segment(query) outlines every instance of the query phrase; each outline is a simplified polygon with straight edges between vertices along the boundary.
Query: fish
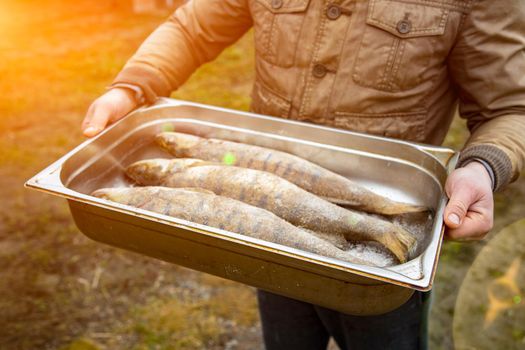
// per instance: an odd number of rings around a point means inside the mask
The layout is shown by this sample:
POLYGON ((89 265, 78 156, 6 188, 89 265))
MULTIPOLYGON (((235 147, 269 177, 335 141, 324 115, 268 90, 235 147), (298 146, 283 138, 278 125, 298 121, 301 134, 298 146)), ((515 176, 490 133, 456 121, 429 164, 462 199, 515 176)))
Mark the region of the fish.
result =
POLYGON ((201 188, 211 191, 217 195, 228 197, 269 211, 296 226, 317 232, 324 232, 333 235, 344 235, 345 239, 353 241, 375 241, 380 243, 396 256, 400 262, 405 262, 415 242, 415 238, 406 230, 387 221, 365 214, 346 209, 329 202, 274 174, 258 170, 218 164, 197 159, 175 158, 173 159, 147 159, 136 162, 126 167, 126 174, 138 184, 149 186, 163 186, 175 188, 201 188))
POLYGON ((428 207, 394 201, 367 189, 351 180, 300 157, 284 152, 258 146, 211 138, 207 139, 188 134, 173 132, 162 132, 155 137, 156 143, 163 149, 178 158, 194 158, 270 172, 275 174, 314 194, 334 203, 352 208, 361 211, 389 216, 410 213, 428 211, 428 207))
POLYGON ((141 187, 105 188, 96 190, 91 194, 96 197, 196 223, 290 247, 324 256, 362 265, 376 265, 375 262, 356 257, 315 236, 296 227, 266 210, 249 205, 236 200, 216 195, 209 191, 192 188, 171 188, 151 186, 141 187))

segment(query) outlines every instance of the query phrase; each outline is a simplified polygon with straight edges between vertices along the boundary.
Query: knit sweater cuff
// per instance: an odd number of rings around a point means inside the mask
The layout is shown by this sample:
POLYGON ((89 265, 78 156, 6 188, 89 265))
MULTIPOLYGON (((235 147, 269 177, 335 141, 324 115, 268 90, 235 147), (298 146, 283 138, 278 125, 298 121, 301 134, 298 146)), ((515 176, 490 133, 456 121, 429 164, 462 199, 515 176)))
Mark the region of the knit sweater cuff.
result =
POLYGON ((487 163, 492 169, 494 176, 494 190, 497 191, 510 183, 512 176, 512 164, 510 159, 506 153, 496 146, 488 144, 481 144, 479 145, 467 146, 461 153, 457 167, 461 167, 476 159, 480 159, 487 163))
POLYGON ((116 77, 111 86, 118 84, 128 84, 140 87, 144 94, 145 100, 150 104, 154 102, 159 96, 167 96, 171 93, 171 89, 168 83, 161 78, 159 73, 143 67, 131 66, 129 67, 125 67, 116 77))

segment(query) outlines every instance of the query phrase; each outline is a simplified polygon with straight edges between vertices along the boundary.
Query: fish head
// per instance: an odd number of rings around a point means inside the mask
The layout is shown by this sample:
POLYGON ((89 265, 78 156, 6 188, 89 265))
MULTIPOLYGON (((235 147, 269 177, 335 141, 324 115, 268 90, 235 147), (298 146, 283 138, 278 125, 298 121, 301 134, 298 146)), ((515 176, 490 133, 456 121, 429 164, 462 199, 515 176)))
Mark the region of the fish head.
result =
POLYGON ((162 181, 167 175, 170 168, 171 160, 167 159, 149 159, 136 162, 130 165, 126 169, 126 174, 132 179, 136 182, 142 185, 156 185, 162 182, 162 181))
POLYGON ((129 194, 129 189, 127 188, 103 188, 97 190, 92 193, 92 196, 116 202, 124 202, 126 201, 129 194))
POLYGON ((158 145, 165 150, 172 154, 176 157, 185 157, 189 156, 188 151, 197 144, 203 140, 200 137, 188 134, 173 132, 162 132, 156 136, 155 140, 158 145))
POLYGON ((126 174, 136 182, 142 185, 154 186, 155 185, 162 185, 165 179, 171 175, 181 172, 191 167, 208 164, 206 162, 198 159, 184 158, 177 158, 175 159, 151 159, 138 161, 130 165, 126 170, 126 174))

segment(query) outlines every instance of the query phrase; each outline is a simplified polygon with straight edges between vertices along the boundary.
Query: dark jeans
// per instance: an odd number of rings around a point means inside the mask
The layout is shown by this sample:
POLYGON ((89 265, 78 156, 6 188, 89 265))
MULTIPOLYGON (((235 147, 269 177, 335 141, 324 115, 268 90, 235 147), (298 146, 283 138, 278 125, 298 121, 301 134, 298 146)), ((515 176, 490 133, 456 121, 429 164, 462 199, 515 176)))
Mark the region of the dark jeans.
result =
POLYGON ((263 331, 264 342, 267 350, 317 350, 326 349, 330 336, 332 336, 342 350, 350 349, 354 350, 363 349, 370 350, 377 349, 386 350, 390 349, 401 350, 427 349, 427 321, 430 304, 430 292, 424 293, 416 291, 409 301, 397 309, 385 314, 376 316, 355 316, 343 314, 336 311, 281 296, 260 290, 258 290, 258 299, 263 331))

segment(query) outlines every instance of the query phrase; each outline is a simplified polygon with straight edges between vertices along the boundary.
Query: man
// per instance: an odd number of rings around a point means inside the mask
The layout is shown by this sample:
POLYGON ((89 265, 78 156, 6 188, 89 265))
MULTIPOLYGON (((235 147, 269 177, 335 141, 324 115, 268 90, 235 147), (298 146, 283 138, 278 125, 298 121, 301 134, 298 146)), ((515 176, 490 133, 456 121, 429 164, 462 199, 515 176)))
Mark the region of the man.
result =
MULTIPOLYGON (((492 227, 493 207, 492 191, 503 187, 518 177, 525 155, 525 7, 523 0, 229 0, 193 0, 181 8, 149 37, 117 77, 111 89, 91 105, 83 125, 85 136, 93 136, 144 102, 152 102, 159 96, 166 96, 181 85, 197 67, 215 57, 254 26, 256 53, 256 75, 251 108, 254 112, 425 143, 439 144, 443 141, 458 102, 461 116, 467 119, 471 135, 462 153, 458 166, 446 182, 446 191, 450 199, 444 215, 448 238, 463 240, 481 240, 492 227)), ((412 349, 425 346, 424 324, 425 294, 417 293, 404 305, 388 314, 371 317, 355 317, 260 291, 258 295, 265 342, 268 349, 323 349, 331 334, 342 349, 412 349)))

